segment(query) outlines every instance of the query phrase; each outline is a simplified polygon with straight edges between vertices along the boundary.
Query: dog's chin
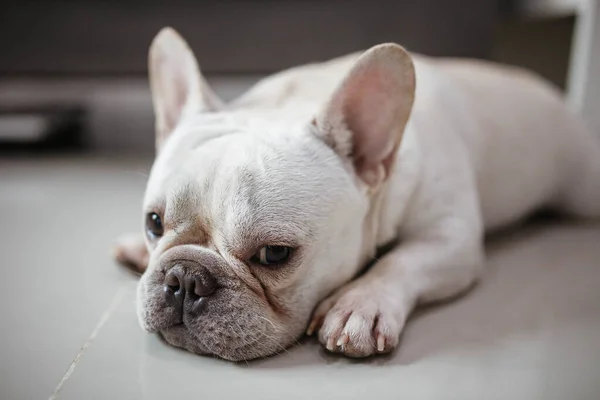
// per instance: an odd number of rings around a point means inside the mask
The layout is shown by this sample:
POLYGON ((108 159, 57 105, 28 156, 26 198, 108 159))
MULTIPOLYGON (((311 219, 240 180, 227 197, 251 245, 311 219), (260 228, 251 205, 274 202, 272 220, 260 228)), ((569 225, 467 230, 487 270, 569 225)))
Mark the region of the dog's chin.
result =
MULTIPOLYGON (((265 341, 259 340, 251 342, 232 343, 230 338, 225 336, 222 341, 208 341, 208 343, 195 335, 188 327, 183 324, 178 324, 159 331, 160 337, 169 344, 201 356, 212 356, 235 362, 244 361, 248 361, 254 359, 267 357, 277 353, 277 349, 262 345, 265 341)), ((280 351, 282 351, 292 343, 285 344, 276 344, 280 351)))
POLYGON ((211 353, 195 336, 191 334, 187 327, 183 324, 179 324, 163 329, 157 333, 167 343, 176 347, 181 348, 199 355, 210 355, 211 353))

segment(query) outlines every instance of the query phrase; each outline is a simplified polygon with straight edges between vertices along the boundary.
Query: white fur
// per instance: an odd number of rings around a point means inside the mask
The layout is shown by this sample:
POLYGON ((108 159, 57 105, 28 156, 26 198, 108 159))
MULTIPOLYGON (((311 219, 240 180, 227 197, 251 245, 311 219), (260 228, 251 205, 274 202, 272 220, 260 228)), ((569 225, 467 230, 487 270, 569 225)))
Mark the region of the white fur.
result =
MULTIPOLYGON (((359 357, 393 349, 407 317, 417 303, 443 299, 467 289, 480 275, 484 257, 482 243, 484 232, 513 223, 539 207, 552 206, 579 216, 600 217, 600 144, 569 111, 557 92, 539 79, 521 70, 474 61, 436 60, 412 54, 416 80, 415 104, 398 106, 411 115, 405 128, 402 121, 401 141, 395 163, 383 182, 372 183, 362 177, 351 160, 331 150, 318 127, 309 122, 324 112, 328 121, 347 121, 340 108, 325 106, 359 56, 352 55, 325 63, 300 67, 266 78, 238 100, 214 114, 201 114, 200 96, 193 97, 195 112, 184 115, 162 148, 152 171, 145 202, 146 210, 159 201, 169 201, 184 185, 211 183, 211 192, 201 194, 195 209, 201 216, 215 218, 225 208, 228 218, 213 222, 215 240, 211 245, 218 249, 223 238, 234 236, 238 220, 252 211, 236 200, 239 168, 255 167, 263 172, 254 190, 265 200, 264 210, 271 225, 297 237, 306 250, 301 268, 271 289, 290 301, 296 322, 286 325, 294 335, 304 326, 314 305, 329 294, 315 310, 309 332, 319 329, 319 338, 329 350, 359 357), (351 282, 352 277, 374 256, 377 247, 399 239, 399 244, 375 263, 368 272, 351 282)), ((382 67, 401 88, 410 78, 403 49, 389 47, 376 54, 382 61, 368 54, 359 62, 382 67)), ((379 121, 378 110, 389 102, 406 100, 404 96, 395 100, 392 92, 388 101, 363 109, 365 120, 379 121)), ((169 245, 164 242, 156 247, 150 246, 150 266, 169 245)), ((199 88, 203 78, 186 76, 191 88, 199 88)), ((344 141, 343 123, 336 129, 336 140, 344 141)))

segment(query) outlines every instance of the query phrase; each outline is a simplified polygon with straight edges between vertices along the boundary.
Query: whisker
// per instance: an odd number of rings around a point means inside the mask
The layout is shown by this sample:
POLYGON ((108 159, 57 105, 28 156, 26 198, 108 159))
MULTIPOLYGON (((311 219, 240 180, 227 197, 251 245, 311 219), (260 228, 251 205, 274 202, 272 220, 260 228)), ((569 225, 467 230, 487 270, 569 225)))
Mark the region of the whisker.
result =
POLYGON ((272 326, 275 331, 279 331, 280 330, 291 337, 297 345, 301 347, 302 345, 293 334, 288 331, 284 326, 280 325, 276 326, 274 322, 267 318, 259 315, 258 317, 268 322, 272 326))
MULTIPOLYGON (((242 328, 237 322, 233 321, 232 321, 240 330, 239 332, 235 332, 239 334, 238 338, 243 341, 242 342, 244 346, 251 346, 259 340, 253 341, 252 340, 253 339, 251 336, 251 341, 249 342, 248 342, 243 334, 243 330, 242 328), (240 334, 241 331, 241 336, 240 334)), ((243 361, 249 366, 248 360, 247 359, 243 357, 243 361)))
MULTIPOLYGON (((266 338, 269 339, 272 344, 275 344, 276 347, 280 347, 282 351, 288 353, 289 355, 289 351, 282 345, 273 337, 268 335, 264 332, 258 332, 261 334, 266 338)), ((279 354, 282 352, 277 352, 276 350, 275 354, 279 354)))
POLYGON ((118 171, 124 173, 141 176, 145 178, 149 178, 149 173, 144 172, 136 170, 134 170, 119 168, 118 171))

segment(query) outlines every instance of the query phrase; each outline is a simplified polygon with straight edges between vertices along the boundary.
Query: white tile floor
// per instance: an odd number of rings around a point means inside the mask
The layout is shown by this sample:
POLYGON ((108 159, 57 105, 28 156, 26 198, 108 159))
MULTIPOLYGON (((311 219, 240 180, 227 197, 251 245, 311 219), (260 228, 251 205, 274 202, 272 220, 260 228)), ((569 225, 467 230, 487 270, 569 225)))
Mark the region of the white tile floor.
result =
POLYGON ((239 365, 191 354, 169 347, 154 336, 143 333, 137 323, 134 306, 136 278, 116 266, 108 254, 113 238, 123 232, 137 230, 140 223, 140 204, 150 160, 81 158, 0 159, 0 215, 3 227, 0 249, 3 276, 0 280, 0 399, 156 399, 229 398, 284 399, 324 398, 491 399, 600 399, 600 224, 578 224, 570 222, 547 222, 523 227, 490 240, 488 270, 483 282, 466 296, 450 304, 425 310, 409 322, 399 350, 393 356, 364 361, 354 361, 327 355, 311 340, 269 359, 239 365))

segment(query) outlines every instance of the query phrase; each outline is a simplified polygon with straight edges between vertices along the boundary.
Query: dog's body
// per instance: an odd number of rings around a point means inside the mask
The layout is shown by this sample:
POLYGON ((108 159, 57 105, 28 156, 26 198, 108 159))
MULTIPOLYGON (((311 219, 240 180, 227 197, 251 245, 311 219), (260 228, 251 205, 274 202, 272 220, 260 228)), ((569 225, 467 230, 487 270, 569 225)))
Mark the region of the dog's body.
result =
POLYGON ((160 153, 155 163, 146 195, 146 212, 155 211, 165 218, 165 234, 120 248, 121 258, 146 266, 144 246, 150 251, 149 266, 140 283, 139 300, 140 319, 147 330, 160 331, 168 342, 198 353, 211 353, 236 361, 275 353, 301 334, 315 305, 309 334, 318 329, 321 342, 331 351, 361 357, 394 349, 407 317, 417 303, 443 299, 465 290, 477 279, 483 265, 483 232, 511 223, 542 207, 552 207, 580 217, 600 217, 600 139, 589 133, 565 105, 557 92, 539 79, 521 70, 474 61, 436 60, 408 54, 395 45, 379 46, 362 55, 351 55, 322 64, 299 67, 265 79, 239 99, 224 108, 200 76, 193 78, 195 60, 173 31, 163 31, 154 43, 150 58, 160 153), (262 245, 293 249, 288 263, 275 268, 257 265, 251 254, 265 255, 262 245), (207 286, 206 275, 221 288, 217 293, 199 297, 205 303, 202 313, 193 311, 196 303, 189 303, 189 291, 207 286), (397 245, 359 278, 351 280, 375 255, 377 247, 398 241, 397 245), (181 91, 165 89, 170 81, 185 80, 189 93, 177 102, 181 91), (170 57, 185 66, 178 75, 165 76, 170 57), (162 300, 180 287, 184 288, 180 303, 162 300))

